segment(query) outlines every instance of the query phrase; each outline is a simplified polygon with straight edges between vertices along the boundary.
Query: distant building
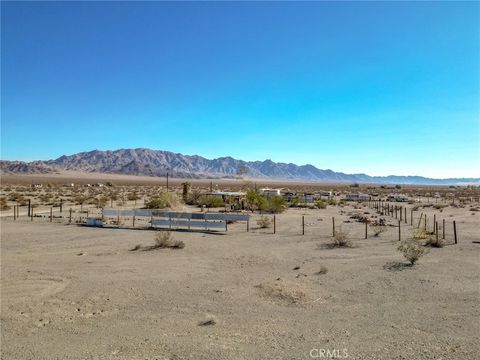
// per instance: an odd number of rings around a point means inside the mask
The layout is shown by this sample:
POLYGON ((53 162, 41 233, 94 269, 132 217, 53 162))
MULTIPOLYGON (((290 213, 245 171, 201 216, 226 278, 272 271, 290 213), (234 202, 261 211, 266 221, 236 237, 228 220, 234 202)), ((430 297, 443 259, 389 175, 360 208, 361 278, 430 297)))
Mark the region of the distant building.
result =
POLYGON ((387 198, 388 201, 405 202, 407 202, 409 199, 407 195, 399 193, 392 193, 394 194, 389 194, 387 198))
POLYGON ((333 192, 331 191, 319 191, 319 196, 327 197, 329 198, 333 196, 333 192))
POLYGON ((346 194, 346 196, 345 200, 350 201, 369 201, 371 197, 367 194, 349 193, 350 194, 346 194))
POLYGON ((274 189, 268 188, 264 188, 259 190, 259 194, 268 198, 270 198, 276 196, 281 196, 281 189, 274 189))

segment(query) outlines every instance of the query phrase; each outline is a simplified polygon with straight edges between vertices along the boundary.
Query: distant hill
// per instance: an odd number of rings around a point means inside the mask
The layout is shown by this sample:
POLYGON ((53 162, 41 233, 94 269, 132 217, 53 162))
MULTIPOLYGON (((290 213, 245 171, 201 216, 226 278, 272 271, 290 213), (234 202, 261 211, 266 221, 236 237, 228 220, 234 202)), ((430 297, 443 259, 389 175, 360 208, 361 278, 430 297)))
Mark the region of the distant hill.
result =
POLYGON ((54 173, 65 170, 71 170, 92 173, 104 173, 149 176, 166 176, 167 170, 172 177, 193 178, 238 178, 242 173, 248 178, 280 180, 358 183, 401 184, 436 185, 465 184, 480 184, 480 178, 461 178, 435 179, 416 176, 369 176, 365 174, 349 174, 319 169, 311 165, 304 165, 300 166, 290 163, 276 163, 270 160, 249 162, 228 157, 223 157, 211 160, 197 155, 186 155, 165 151, 138 148, 136 149, 123 149, 112 151, 103 151, 97 150, 60 157, 54 160, 28 162, 14 161, 0 161, 0 171, 5 174, 39 174, 54 173))

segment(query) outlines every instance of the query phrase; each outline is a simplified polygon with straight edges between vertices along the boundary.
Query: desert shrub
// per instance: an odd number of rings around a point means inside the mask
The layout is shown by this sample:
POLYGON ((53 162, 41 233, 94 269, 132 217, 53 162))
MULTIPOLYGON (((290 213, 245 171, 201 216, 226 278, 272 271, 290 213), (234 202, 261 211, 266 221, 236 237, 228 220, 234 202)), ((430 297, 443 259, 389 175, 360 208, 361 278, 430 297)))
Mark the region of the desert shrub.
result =
POLYGON ((480 211, 480 207, 472 207, 471 206, 470 211, 480 211))
POLYGON ((178 206, 179 202, 178 198, 175 193, 169 192, 165 192, 163 193, 159 193, 161 194, 155 197, 154 197, 147 202, 145 204, 145 208, 148 209, 155 209, 172 208, 176 206, 178 206))
POLYGON ((317 199, 315 202, 315 206, 320 209, 324 209, 327 208, 327 201, 322 199, 317 199))
POLYGON ((384 232, 386 232, 387 229, 386 226, 382 225, 371 225, 370 228, 372 231, 375 237, 377 237, 384 232))
POLYGON ((274 214, 283 212, 286 208, 286 203, 283 197, 279 196, 274 196, 266 200, 266 203, 265 210, 270 213, 274 214))
POLYGON ((156 236, 154 240, 154 244, 150 249, 166 248, 179 249, 183 249, 185 246, 184 242, 179 240, 175 240, 173 239, 170 231, 160 231, 156 236))
POLYGON ((351 242, 348 238, 348 232, 344 231, 340 228, 335 231, 335 234, 332 240, 331 246, 334 247, 350 247, 352 246, 351 242))
POLYGON ((423 229, 415 229, 413 233, 413 240, 426 240, 430 237, 429 236, 428 232, 423 229))
POLYGON ((403 256, 409 261, 411 265, 414 265, 419 259, 421 257, 427 252, 425 248, 421 246, 418 242, 412 239, 408 240, 406 240, 402 241, 400 245, 397 248, 398 251, 402 252, 403 256))
POLYGON ((333 206, 337 205, 337 201, 333 199, 329 199, 327 202, 327 204, 333 206))
POLYGON ((207 195, 203 195, 198 199, 197 204, 200 206, 205 206, 211 208, 221 207, 225 205, 225 204, 222 198, 218 196, 207 195))
POLYGON ((257 225, 261 228, 269 228, 271 224, 271 221, 269 217, 265 216, 261 216, 258 220, 257 218, 257 225))
POLYGON ((128 194, 127 196, 127 200, 131 201, 135 201, 140 199, 140 198, 137 193, 137 192, 134 191, 134 192, 128 194))
POLYGON ((15 193, 11 193, 8 198, 9 201, 23 202, 25 200, 23 195, 17 192, 13 192, 15 193))
POLYGON ((0 210, 6 210, 10 209, 10 206, 8 206, 7 202, 5 197, 1 197, 3 198, 0 198, 0 210))
POLYGON ((265 210, 268 201, 254 190, 249 190, 246 195, 245 200, 245 204, 247 209, 253 211, 257 210, 261 211, 265 210))

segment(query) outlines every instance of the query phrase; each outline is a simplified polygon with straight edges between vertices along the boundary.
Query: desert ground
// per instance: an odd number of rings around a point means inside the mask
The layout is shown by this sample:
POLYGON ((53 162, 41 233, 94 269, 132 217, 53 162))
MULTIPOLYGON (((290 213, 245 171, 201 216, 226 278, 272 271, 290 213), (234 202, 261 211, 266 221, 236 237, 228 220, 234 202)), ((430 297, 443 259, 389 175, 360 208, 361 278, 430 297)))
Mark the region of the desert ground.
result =
MULTIPOLYGON (((366 204, 347 203, 322 209, 292 208, 276 216, 276 227, 260 228, 255 223, 261 215, 253 212, 248 233, 243 222, 230 224, 227 231, 171 231, 173 239, 184 241, 183 249, 149 249, 160 230, 147 230, 147 222, 138 221, 133 230, 128 219, 122 227, 92 228, 54 217, 50 223, 48 206, 36 208, 33 220, 20 211, 20 218, 14 220, 12 210, 2 212, 1 227, 1 359, 308 359, 321 358, 382 359, 477 359, 480 352, 480 243, 480 213, 472 205, 439 207, 421 206, 414 211, 414 226, 410 225, 410 210, 415 204, 401 204, 408 207, 408 224, 402 223, 401 238, 411 238, 421 213, 428 214, 430 228, 434 213, 440 224, 445 219, 445 247, 431 249, 412 267, 398 250, 398 219, 378 213, 366 204), (370 226, 365 240, 365 224, 351 217, 358 213, 374 221, 383 218, 387 221, 386 231, 375 237, 370 226), (336 222, 336 230, 345 233, 351 243, 350 247, 330 248, 333 216, 336 222), (452 220, 457 224, 458 244, 454 244, 452 220), (302 217, 306 232, 302 236, 302 217)), ((181 210, 199 212, 200 208, 186 205, 181 210)), ((122 207, 132 206, 127 201, 122 207)))

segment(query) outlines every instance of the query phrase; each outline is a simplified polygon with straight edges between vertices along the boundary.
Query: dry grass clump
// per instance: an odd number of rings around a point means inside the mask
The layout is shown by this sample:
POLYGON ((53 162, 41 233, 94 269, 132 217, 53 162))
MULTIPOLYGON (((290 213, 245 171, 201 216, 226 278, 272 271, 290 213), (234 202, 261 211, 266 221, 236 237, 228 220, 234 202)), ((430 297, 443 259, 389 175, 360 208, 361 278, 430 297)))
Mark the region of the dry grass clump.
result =
POLYGON ((386 226, 378 225, 372 225, 370 227, 375 237, 377 237, 381 234, 387 230, 386 226))
POLYGON ((129 251, 135 251, 139 250, 148 251, 158 249, 170 248, 171 249, 182 249, 186 246, 183 241, 173 239, 170 231, 160 231, 156 236, 154 240, 154 245, 145 247, 140 246, 142 245, 137 245, 129 251))
POLYGON ((351 241, 348 238, 348 232, 341 229, 335 230, 335 234, 330 245, 332 247, 351 247, 352 245, 351 241))
POLYGON ((261 216, 257 221, 257 225, 261 228, 269 228, 271 224, 271 221, 269 217, 265 216, 261 216))
POLYGON ((291 283, 285 283, 282 281, 272 282, 259 284, 254 286, 260 296, 264 298, 275 302, 284 305, 301 304, 307 302, 307 296, 303 289, 291 283))
POLYGON ((425 254, 427 253, 427 250, 423 247, 416 241, 413 239, 409 239, 411 240, 406 240, 402 241, 400 245, 397 248, 398 251, 402 252, 403 256, 409 261, 412 266, 425 254))
POLYGON ((185 247, 185 245, 183 241, 179 240, 174 240, 171 235, 171 231, 160 231, 156 236, 154 240, 155 244, 153 245, 153 249, 164 248, 181 249, 185 247))

